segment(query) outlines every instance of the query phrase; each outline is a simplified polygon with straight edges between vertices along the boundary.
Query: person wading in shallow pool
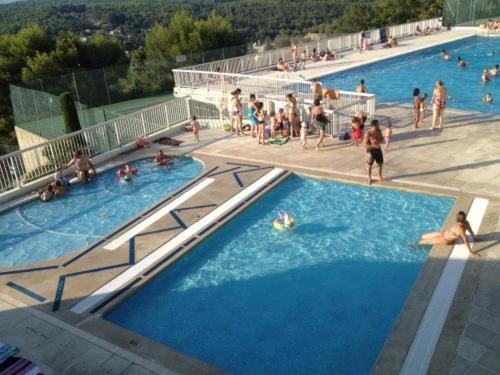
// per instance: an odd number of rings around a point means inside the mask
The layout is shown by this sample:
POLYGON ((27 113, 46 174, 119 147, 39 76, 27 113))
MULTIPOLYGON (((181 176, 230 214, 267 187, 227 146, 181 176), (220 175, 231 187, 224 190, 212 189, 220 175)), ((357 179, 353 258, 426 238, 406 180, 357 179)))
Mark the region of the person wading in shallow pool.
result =
POLYGON ((418 247, 428 245, 454 245, 459 239, 464 244, 465 244, 471 256, 476 257, 480 256, 472 251, 471 247, 466 234, 467 230, 471 235, 475 242, 479 239, 474 233, 469 223, 466 219, 466 214, 462 211, 458 211, 456 218, 456 224, 449 230, 424 234, 421 238, 418 244, 410 244, 410 247, 418 247))
POLYGON ((368 184, 372 184, 372 179, 371 175, 373 163, 376 162, 378 167, 378 181, 384 181, 384 178, 382 177, 383 159, 383 154, 381 148, 381 144, 383 137, 382 131, 380 129, 378 120, 372 120, 370 129, 365 135, 363 144, 366 148, 367 156, 367 162, 368 184))
POLYGON ((81 150, 75 151, 73 159, 61 168, 61 172, 62 171, 74 165, 77 167, 75 171, 80 181, 84 183, 88 181, 96 175, 96 172, 94 167, 90 160, 87 156, 83 154, 81 150))

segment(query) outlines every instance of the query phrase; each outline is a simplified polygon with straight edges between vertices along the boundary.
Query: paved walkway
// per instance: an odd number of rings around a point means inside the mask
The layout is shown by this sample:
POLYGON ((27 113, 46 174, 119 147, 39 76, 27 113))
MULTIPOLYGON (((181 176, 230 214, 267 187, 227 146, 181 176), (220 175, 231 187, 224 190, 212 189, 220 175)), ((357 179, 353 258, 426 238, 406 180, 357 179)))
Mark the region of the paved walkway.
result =
MULTIPOLYGON (((445 129, 441 132, 435 131, 425 128, 415 131, 411 130, 412 109, 395 105, 379 105, 376 115, 393 118, 394 140, 389 152, 384 153, 384 176, 400 184, 410 184, 450 190, 456 193, 460 191, 489 196, 500 197, 500 117, 452 111, 447 111, 445 129)), ((240 158, 256 162, 267 163, 301 171, 305 173, 309 170, 317 174, 335 174, 339 177, 365 179, 366 171, 365 152, 363 148, 351 146, 349 141, 326 138, 324 150, 318 152, 314 150, 315 138, 309 139, 309 150, 301 153, 298 138, 282 146, 275 145, 257 146, 257 141, 247 136, 211 144, 199 150, 198 154, 226 157, 236 155, 240 158)), ((431 118, 426 118, 424 126, 429 127, 431 118)))
POLYGON ((379 45, 375 45, 375 49, 360 53, 356 51, 349 51, 343 54, 344 56, 335 60, 326 62, 310 62, 306 65, 306 69, 296 72, 285 73, 274 71, 263 71, 258 74, 275 77, 293 79, 310 79, 320 77, 344 70, 394 57, 398 55, 407 53, 464 38, 475 34, 475 32, 470 30, 460 30, 454 29, 451 31, 445 31, 426 36, 411 38, 406 38, 400 41, 398 48, 383 48, 379 45))
POLYGON ((8 296, 0 295, 0 324, 2 328, 0 334, 0 340, 22 349, 17 355, 27 358, 40 366, 44 374, 48 375, 55 374, 112 374, 135 375, 160 374, 174 374, 166 369, 156 364, 89 334, 59 320, 51 317, 8 296))

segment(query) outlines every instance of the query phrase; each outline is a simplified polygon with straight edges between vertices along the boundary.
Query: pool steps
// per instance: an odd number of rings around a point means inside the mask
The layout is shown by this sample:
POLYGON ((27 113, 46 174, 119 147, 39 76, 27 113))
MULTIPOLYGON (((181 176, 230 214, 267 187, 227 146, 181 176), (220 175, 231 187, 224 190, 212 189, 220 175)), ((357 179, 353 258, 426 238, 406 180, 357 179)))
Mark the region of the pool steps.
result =
MULTIPOLYGON (((426 374, 445 322, 454 297, 469 257, 469 252, 465 244, 458 244, 454 246, 424 314, 416 335, 415 336, 400 372, 400 375, 415 375, 426 374)), ((474 198, 468 213, 467 217, 473 231, 477 234, 488 205, 488 200, 483 198, 474 198)))
MULTIPOLYGON (((174 251, 191 238, 208 227, 214 222, 226 214, 260 190, 285 172, 282 168, 275 168, 213 210, 192 225, 161 246, 156 250, 131 267, 73 306, 70 310, 75 313, 82 314, 109 297, 128 283, 132 281, 154 264, 174 251)), ((191 190, 197 188, 195 187, 185 192, 180 198, 187 194, 191 194, 191 190)))
POLYGON ((171 212, 214 182, 215 180, 211 178, 206 178, 182 195, 141 222, 103 247, 107 250, 115 250, 127 242, 132 238, 157 221, 171 212))

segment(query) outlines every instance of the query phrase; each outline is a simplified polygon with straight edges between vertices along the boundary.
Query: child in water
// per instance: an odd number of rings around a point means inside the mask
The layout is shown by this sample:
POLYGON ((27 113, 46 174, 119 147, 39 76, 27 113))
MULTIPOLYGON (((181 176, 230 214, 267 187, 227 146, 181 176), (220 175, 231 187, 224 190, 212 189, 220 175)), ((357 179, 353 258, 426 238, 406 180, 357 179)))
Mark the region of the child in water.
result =
POLYGON ((388 122, 384 131, 384 137, 385 143, 384 152, 388 150, 389 144, 391 143, 392 137, 392 126, 391 122, 388 122))
POLYGON ((483 102, 486 104, 492 104, 493 101, 492 96, 490 92, 489 91, 483 99, 483 102))
POLYGON ((301 150, 304 151, 307 149, 307 139, 308 127, 306 122, 302 122, 301 125, 300 135, 301 143, 301 150))
POLYGON ((420 99, 419 102, 420 120, 420 124, 422 124, 427 114, 427 111, 426 100, 429 94, 425 93, 424 94, 420 99))
POLYGON ((119 175, 127 182, 133 181, 132 180, 132 175, 135 174, 134 168, 133 170, 128 163, 126 164, 125 164, 124 168, 119 171, 119 175))
POLYGON ((54 198, 55 194, 54 192, 54 188, 52 184, 48 184, 41 194, 40 195, 40 199, 44 202, 48 201, 54 198))

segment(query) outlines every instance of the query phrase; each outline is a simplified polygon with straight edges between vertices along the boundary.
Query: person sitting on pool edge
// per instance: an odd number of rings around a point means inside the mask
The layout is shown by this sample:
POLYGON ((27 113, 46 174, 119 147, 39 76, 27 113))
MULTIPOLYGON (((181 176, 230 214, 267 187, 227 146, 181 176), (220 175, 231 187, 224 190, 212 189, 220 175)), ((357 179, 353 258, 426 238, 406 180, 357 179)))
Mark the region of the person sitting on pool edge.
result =
POLYGON ((77 176, 82 183, 88 182, 89 181, 96 176, 96 172, 95 168, 90 160, 87 156, 83 154, 81 150, 74 151, 74 156, 72 160, 65 165, 60 169, 61 172, 66 169, 74 165, 76 166, 75 173, 76 171, 77 176))
POLYGON ((46 202, 54 198, 55 194, 54 193, 54 188, 52 184, 48 184, 45 188, 41 193, 40 195, 40 199, 44 202, 46 202))
POLYGON ((162 150, 159 150, 156 154, 154 160, 154 162, 156 166, 160 166, 169 167, 169 160, 168 156, 164 154, 162 150))
POLYGON ((456 216, 456 225, 449 230, 429 233, 423 235, 418 243, 410 245, 412 247, 418 247, 428 245, 453 245, 460 239, 466 246, 472 257, 479 257, 479 255, 473 252, 469 243, 466 232, 471 234, 474 241, 478 241, 478 237, 474 233, 469 223, 466 219, 466 215, 464 211, 459 211, 456 216))

